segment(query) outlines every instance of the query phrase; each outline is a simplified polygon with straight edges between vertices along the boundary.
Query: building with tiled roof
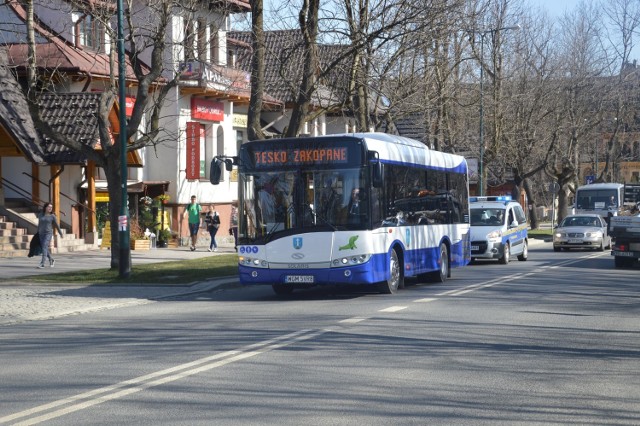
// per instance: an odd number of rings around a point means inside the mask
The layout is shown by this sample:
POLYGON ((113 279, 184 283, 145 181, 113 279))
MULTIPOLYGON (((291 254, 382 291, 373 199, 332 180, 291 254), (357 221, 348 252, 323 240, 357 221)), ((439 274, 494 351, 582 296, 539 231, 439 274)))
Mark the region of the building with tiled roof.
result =
MULTIPOLYGON (((170 200, 165 206, 171 214, 171 229, 183 235, 188 228, 182 224, 181 213, 190 196, 195 193, 203 204, 216 203, 224 218, 224 210, 236 197, 237 183, 228 175, 225 188, 209 185, 206 165, 216 155, 234 155, 239 143, 246 139, 246 108, 250 98, 249 73, 227 65, 226 36, 230 13, 245 13, 250 10, 249 3, 241 0, 223 0, 214 2, 203 2, 190 12, 194 20, 187 21, 178 10, 171 19, 166 36, 168 47, 164 57, 165 80, 157 80, 160 85, 178 76, 178 82, 169 92, 159 119, 163 130, 155 146, 129 154, 129 171, 130 205, 135 205, 139 197, 156 195, 168 191, 170 200)), ((52 86, 38 98, 42 118, 54 131, 91 149, 100 149, 97 121, 101 92, 111 84, 112 75, 108 49, 114 45, 92 14, 97 3, 87 2, 85 11, 64 0, 53 0, 53 4, 35 3, 37 72, 52 86)), ((33 198, 48 200, 49 191, 66 194, 82 204, 90 191, 98 192, 99 201, 108 201, 103 172, 80 152, 71 150, 36 132, 30 120, 25 98, 19 108, 8 108, 10 92, 3 99, 5 113, 0 121, 1 173, 14 179, 17 187, 29 188, 33 198), (4 154, 10 151, 20 155, 19 160, 11 159, 4 154), (21 126, 19 116, 25 116, 28 125, 21 126), (53 182, 50 189, 46 182, 53 182)), ((8 65, 19 80, 25 80, 27 60, 25 10, 17 0, 10 0, 0 5, 0 44, 5 46, 8 65)), ((132 68, 127 61, 127 115, 131 115, 130 104, 134 104, 137 79, 132 68)), ((68 218, 79 203, 57 198, 53 203, 68 218)), ((111 107, 110 118, 114 142, 119 128, 116 101, 111 107)), ((152 60, 143 52, 138 57, 142 73, 151 71, 144 63, 152 60)), ((18 196, 5 187, 5 199, 18 196)), ((278 103, 275 99, 266 97, 267 103, 278 103)), ((96 212, 90 203, 87 210, 96 212)))
POLYGON ((24 157, 30 162, 36 164, 45 164, 45 152, 41 144, 41 137, 36 131, 30 115, 28 106, 20 85, 11 72, 8 63, 6 49, 0 48, 0 156, 4 158, 24 157))
MULTIPOLYGON (((349 56, 347 52, 350 46, 319 44, 318 49, 318 84, 311 100, 311 108, 316 112, 322 112, 306 126, 305 133, 316 135, 321 134, 339 133, 351 130, 353 125, 352 112, 348 106, 349 102, 348 80, 349 72, 349 56)), ((281 30, 279 31, 265 31, 265 91, 285 104, 285 110, 278 112, 263 111, 262 116, 264 122, 271 123, 268 129, 275 133, 282 133, 289 121, 289 113, 297 101, 297 95, 302 77, 304 59, 303 40, 299 30, 281 30)), ((252 37, 250 32, 228 32, 228 42, 235 53, 238 67, 249 71, 251 66, 251 41, 252 37)))

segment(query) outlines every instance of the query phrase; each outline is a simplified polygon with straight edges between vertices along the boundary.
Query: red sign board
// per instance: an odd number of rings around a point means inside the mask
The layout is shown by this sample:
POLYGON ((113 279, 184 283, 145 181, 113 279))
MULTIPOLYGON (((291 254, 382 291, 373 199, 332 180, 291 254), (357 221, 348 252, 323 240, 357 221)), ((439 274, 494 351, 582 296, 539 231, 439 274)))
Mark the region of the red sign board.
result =
POLYGON ((136 100, 136 98, 132 97, 125 97, 125 109, 126 115, 127 117, 131 117, 133 112, 134 105, 136 100))
POLYGON ((198 180, 200 177, 200 145, 201 135, 204 131, 204 126, 197 122, 187 122, 186 127, 186 153, 187 157, 186 162, 186 180, 198 180))
POLYGON ((207 99, 192 97, 191 100, 191 118, 194 119, 210 121, 224 121, 224 104, 221 102, 212 101, 207 99))

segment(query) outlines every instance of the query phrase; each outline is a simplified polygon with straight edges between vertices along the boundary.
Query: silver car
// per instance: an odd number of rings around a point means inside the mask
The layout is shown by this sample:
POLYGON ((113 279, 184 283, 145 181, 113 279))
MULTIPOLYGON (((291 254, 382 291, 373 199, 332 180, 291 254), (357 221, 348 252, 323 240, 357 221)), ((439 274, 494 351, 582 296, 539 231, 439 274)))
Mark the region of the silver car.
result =
POLYGON ((553 238, 553 249, 557 252, 562 249, 567 250, 571 248, 594 249, 601 251, 611 247, 611 239, 608 233, 607 224, 602 217, 596 214, 580 214, 565 217, 559 225, 555 228, 553 238))

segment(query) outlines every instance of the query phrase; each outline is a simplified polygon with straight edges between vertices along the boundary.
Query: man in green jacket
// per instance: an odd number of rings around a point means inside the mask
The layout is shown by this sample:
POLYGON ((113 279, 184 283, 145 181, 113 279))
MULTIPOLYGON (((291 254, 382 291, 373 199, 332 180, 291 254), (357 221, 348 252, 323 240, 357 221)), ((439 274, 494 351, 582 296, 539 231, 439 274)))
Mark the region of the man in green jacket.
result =
POLYGON ((197 203, 195 195, 191 195, 191 203, 187 207, 184 214, 185 216, 188 215, 188 222, 189 230, 191 241, 191 251, 195 251, 196 249, 197 240, 201 219, 200 215, 202 210, 201 206, 197 203))

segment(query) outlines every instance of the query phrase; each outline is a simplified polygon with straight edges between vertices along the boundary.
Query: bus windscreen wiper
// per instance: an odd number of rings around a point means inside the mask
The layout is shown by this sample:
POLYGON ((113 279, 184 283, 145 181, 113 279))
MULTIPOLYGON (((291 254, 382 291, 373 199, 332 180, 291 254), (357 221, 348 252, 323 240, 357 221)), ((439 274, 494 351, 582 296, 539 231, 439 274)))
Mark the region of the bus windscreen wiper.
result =
POLYGON ((316 212, 310 205, 304 203, 303 208, 309 209, 307 210, 317 219, 318 219, 324 224, 328 226, 334 231, 338 231, 339 229, 334 225, 326 218, 316 212))

